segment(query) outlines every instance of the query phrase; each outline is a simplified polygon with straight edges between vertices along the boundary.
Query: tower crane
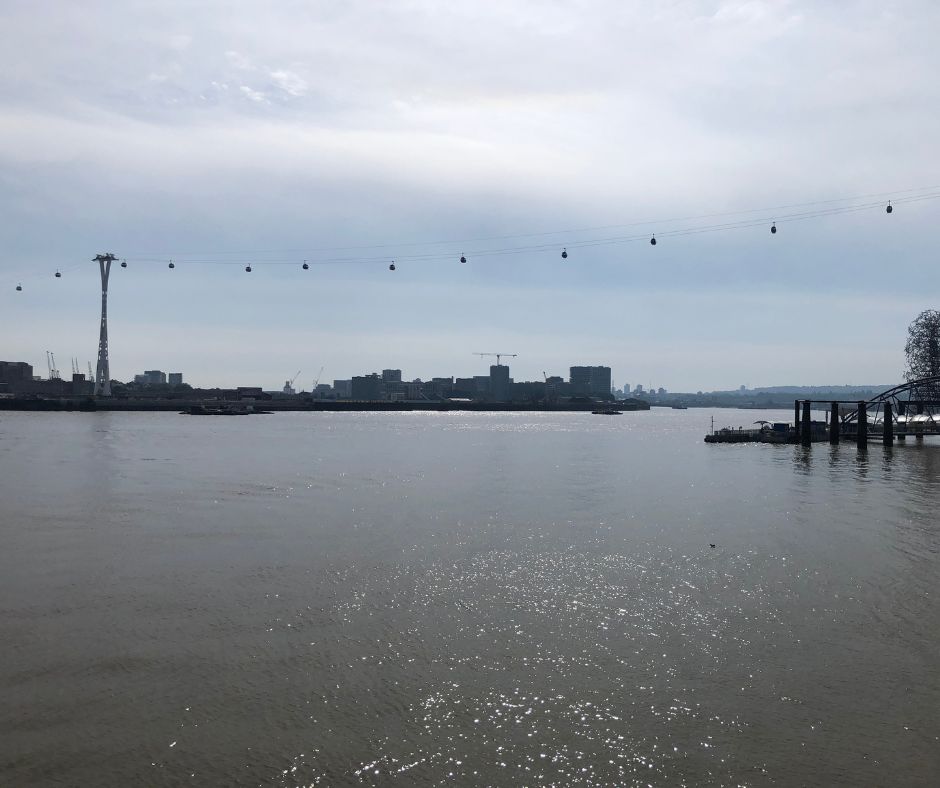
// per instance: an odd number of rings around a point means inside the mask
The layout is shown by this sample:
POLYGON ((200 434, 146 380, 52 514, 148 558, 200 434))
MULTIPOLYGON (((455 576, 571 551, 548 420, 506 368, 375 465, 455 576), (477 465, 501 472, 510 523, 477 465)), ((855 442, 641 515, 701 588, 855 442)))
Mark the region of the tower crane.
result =
POLYGON ((492 352, 488 353, 474 353, 474 354, 482 357, 489 356, 495 356, 497 359, 497 366, 501 366, 500 360, 502 356, 511 357, 517 357, 518 354, 510 353, 501 353, 492 352))
POLYGON ((313 387, 314 391, 315 391, 319 383, 319 381, 321 377, 324 370, 324 366, 321 366, 321 367, 314 382, 313 387))

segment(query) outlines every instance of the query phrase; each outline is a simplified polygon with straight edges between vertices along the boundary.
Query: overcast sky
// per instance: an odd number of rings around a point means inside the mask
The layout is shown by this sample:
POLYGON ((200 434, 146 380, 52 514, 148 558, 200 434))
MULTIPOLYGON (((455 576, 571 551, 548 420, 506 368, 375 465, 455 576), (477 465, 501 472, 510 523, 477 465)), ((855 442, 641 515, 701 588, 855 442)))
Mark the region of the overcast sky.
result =
POLYGON ((322 382, 392 367, 412 377, 486 374, 489 362, 472 352, 507 351, 515 380, 562 374, 573 364, 610 364, 615 382, 689 390, 784 384, 888 383, 901 377, 906 326, 925 308, 940 308, 940 270, 935 249, 940 200, 900 201, 940 186, 940 3, 920 2, 361 2, 54 2, 5 0, 0 6, 0 359, 31 361, 44 375, 47 348, 66 372, 70 357, 96 362, 100 287, 93 255, 110 250, 129 263, 111 275, 111 376, 125 380, 146 368, 180 371, 194 385, 281 385, 299 369, 306 389, 323 366, 322 382), (870 210, 789 221, 787 205, 865 196, 835 206, 876 202, 870 210), (671 237, 668 232, 755 219, 755 226, 671 237), (889 217, 879 203, 893 195, 900 202, 889 217), (587 241, 640 237, 644 239, 583 247, 587 241))

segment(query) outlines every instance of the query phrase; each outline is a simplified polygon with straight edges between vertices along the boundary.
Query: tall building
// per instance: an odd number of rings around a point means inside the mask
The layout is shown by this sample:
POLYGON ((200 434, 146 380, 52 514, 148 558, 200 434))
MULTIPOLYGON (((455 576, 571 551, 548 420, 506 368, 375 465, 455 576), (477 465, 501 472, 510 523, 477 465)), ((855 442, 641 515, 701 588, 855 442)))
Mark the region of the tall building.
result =
POLYGON ((168 383, 174 386, 178 386, 183 384, 183 373, 168 373, 168 383))
POLYGON ((372 401, 376 401, 384 399, 383 394, 382 380, 376 372, 365 376, 354 376, 351 381, 351 398, 355 400, 372 401))
POLYGON ((509 374, 509 367, 505 365, 491 365, 490 369, 489 386, 491 398, 496 401, 505 402, 511 400, 511 380, 509 374))
POLYGON ((351 384, 351 380, 334 380, 332 387, 336 397, 346 399, 351 398, 352 394, 351 384))
POLYGON ((611 391, 611 368, 604 366, 572 366, 570 370, 570 381, 573 392, 578 395, 609 395, 611 391))
POLYGON ((382 372, 382 382, 402 382, 402 373, 400 369, 384 369, 382 372))

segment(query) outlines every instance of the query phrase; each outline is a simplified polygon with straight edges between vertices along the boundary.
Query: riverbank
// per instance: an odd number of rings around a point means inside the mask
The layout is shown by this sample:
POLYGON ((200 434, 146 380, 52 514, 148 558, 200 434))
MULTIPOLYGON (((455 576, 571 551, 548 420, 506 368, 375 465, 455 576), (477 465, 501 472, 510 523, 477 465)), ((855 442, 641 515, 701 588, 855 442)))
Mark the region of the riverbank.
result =
MULTIPOLYGON (((0 399, 0 410, 29 411, 147 411, 182 411, 197 407, 216 407, 220 405, 230 405, 242 408, 250 406, 268 411, 303 411, 350 412, 373 411, 404 412, 418 411, 449 412, 453 411, 490 412, 536 411, 541 412, 588 412, 598 408, 599 402, 562 403, 550 405, 523 403, 491 403, 448 400, 421 402, 275 399, 267 400, 140 399, 108 398, 61 398, 57 399, 0 399)), ((649 402, 632 399, 607 403, 622 411, 650 410, 649 402)))

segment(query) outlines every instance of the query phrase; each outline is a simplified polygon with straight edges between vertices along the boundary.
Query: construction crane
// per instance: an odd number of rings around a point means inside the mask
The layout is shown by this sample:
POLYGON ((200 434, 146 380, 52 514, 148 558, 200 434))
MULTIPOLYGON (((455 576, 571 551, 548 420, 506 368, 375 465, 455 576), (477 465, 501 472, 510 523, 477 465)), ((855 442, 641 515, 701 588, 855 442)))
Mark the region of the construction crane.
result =
POLYGON ((59 371, 57 369, 54 355, 52 352, 47 350, 46 353, 47 357, 48 380, 60 379, 59 371))
POLYGON ((300 374, 300 369, 290 380, 286 380, 283 390, 283 394, 291 395, 295 393, 293 386, 294 383, 300 374))
POLYGON ((497 359, 497 366, 501 366, 500 360, 502 356, 511 357, 517 357, 518 354, 510 353, 498 353, 493 352, 489 353, 474 353, 474 354, 482 357, 489 356, 495 356, 497 359))
POLYGON ((313 390, 315 391, 319 383, 319 381, 321 377, 324 370, 324 366, 321 366, 321 367, 313 384, 313 390))
POLYGON ((88 380, 93 383, 95 382, 95 378, 90 361, 88 363, 88 380))

